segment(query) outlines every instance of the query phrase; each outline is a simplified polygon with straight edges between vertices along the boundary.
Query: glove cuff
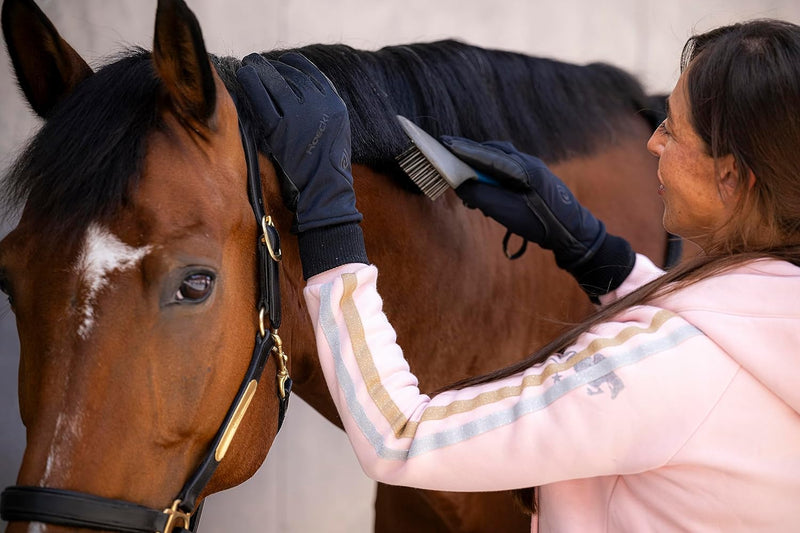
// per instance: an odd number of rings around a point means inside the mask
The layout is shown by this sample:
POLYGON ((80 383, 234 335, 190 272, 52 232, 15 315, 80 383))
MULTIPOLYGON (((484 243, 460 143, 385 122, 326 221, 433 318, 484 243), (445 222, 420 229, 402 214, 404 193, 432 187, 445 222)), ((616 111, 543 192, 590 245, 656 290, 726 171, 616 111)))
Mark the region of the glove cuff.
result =
POLYGON ((599 297, 611 292, 619 287, 631 272, 635 263, 636 255, 629 243, 624 239, 615 235, 606 234, 605 238, 592 256, 578 267, 569 271, 594 303, 599 303, 599 297))
POLYGON ((298 234, 299 249, 304 279, 306 280, 315 275, 347 263, 360 263, 369 264, 362 231, 358 223, 352 222, 331 226, 326 226, 305 231, 298 234))

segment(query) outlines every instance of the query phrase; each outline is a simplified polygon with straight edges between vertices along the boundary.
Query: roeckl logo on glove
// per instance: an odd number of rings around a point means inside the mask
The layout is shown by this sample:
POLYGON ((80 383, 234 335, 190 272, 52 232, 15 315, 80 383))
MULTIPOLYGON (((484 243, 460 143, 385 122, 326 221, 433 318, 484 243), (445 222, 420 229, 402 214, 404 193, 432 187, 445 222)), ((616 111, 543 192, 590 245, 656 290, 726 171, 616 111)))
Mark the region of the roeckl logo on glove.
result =
POLYGON ((317 131, 314 137, 311 142, 308 146, 306 152, 307 155, 311 155, 312 152, 318 143, 321 137, 326 129, 330 116, 326 113, 327 114, 323 114, 320 120, 317 131))
POLYGON ((559 196, 563 203, 568 205, 572 203, 573 198, 571 194, 563 185, 557 184, 556 186, 559 196))

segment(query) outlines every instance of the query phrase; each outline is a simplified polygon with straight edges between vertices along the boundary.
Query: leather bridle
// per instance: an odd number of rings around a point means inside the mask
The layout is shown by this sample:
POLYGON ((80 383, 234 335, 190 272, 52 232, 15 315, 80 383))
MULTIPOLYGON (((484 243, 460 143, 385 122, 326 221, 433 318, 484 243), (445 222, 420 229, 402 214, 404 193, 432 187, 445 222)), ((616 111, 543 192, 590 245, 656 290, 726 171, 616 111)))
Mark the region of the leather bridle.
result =
POLYGON ((276 354, 278 368, 277 379, 277 393, 279 400, 278 430, 284 421, 292 384, 286 366, 288 359, 283 350, 278 331, 281 321, 278 262, 282 259, 279 236, 270 218, 265 214, 256 147, 249 131, 240 120, 239 124, 247 166, 248 197, 260 230, 257 241, 259 290, 257 305, 259 312, 259 326, 250 363, 236 396, 202 462, 185 484, 169 508, 162 510, 153 509, 122 500, 111 499, 71 490, 29 486, 13 486, 5 489, 0 500, 0 515, 4 521, 38 522, 66 526, 135 533, 143 532, 173 533, 195 531, 203 504, 197 505, 197 500, 223 458, 238 427, 254 395, 263 370, 270 353, 276 354))

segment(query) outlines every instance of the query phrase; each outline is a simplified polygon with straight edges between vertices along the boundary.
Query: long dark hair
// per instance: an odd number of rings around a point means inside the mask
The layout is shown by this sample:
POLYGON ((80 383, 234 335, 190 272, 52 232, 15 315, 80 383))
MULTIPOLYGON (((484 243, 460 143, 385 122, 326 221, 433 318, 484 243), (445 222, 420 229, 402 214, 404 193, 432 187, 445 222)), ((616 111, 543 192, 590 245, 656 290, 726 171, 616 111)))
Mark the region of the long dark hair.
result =
MULTIPOLYGON (((703 255, 682 264, 576 325, 519 363, 487 375, 461 381, 447 388, 462 388, 508 377, 544 361, 552 354, 566 351, 581 334, 610 319, 629 307, 647 302, 750 261, 763 258, 772 258, 800 265, 800 26, 775 20, 756 20, 723 27, 690 38, 683 49, 680 68, 686 73, 692 126, 705 143, 708 154, 715 158, 732 154, 736 160, 741 195, 736 215, 728 222, 724 240, 712 243, 703 255)), ((535 512, 532 488, 514 491, 518 502, 527 512, 535 512)))
POLYGON ((749 190, 750 194, 740 196, 738 216, 732 219, 726 233, 733 238, 713 244, 728 251, 747 250, 757 246, 769 248, 797 242, 800 228, 800 143, 800 118, 797 113, 800 108, 800 28, 792 23, 773 20, 757 20, 752 22, 723 27, 689 39, 683 51, 681 65, 686 72, 688 98, 691 104, 691 123, 714 157, 732 154, 738 169, 739 189, 749 190), (748 182, 751 176, 756 177, 751 188, 748 182))

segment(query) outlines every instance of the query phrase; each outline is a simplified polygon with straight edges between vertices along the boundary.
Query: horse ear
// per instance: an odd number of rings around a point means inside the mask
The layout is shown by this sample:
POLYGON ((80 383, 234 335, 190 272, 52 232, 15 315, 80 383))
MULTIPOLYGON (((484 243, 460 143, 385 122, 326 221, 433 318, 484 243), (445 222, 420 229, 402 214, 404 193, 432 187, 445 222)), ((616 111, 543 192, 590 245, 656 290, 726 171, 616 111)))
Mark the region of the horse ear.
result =
POLYGON ((48 116, 54 107, 70 94, 79 83, 93 74, 92 70, 76 51, 61 37, 51 22, 32 0, 5 0, 2 10, 2 29, 19 85, 35 113, 44 118, 48 116))
POLYGON ((174 110, 180 119, 194 124, 207 125, 214 112, 216 103, 216 91, 213 70, 206 51, 199 23, 194 15, 182 0, 159 0, 157 9, 153 53, 154 64, 174 110))

